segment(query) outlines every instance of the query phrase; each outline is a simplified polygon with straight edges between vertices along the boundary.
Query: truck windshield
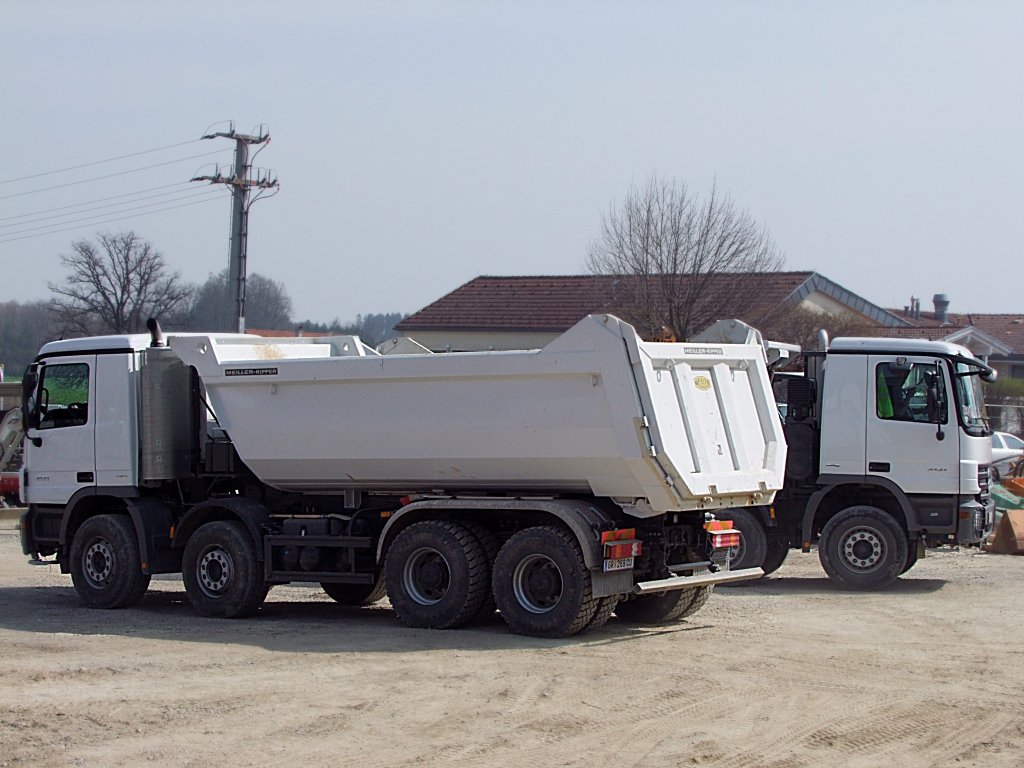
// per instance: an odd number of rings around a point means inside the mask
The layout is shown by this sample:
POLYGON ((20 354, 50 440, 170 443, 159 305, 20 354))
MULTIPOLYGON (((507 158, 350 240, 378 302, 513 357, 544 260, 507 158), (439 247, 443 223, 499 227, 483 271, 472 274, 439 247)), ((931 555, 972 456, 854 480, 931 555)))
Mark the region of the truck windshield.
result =
POLYGON ((981 383, 978 369, 961 363, 956 363, 954 380, 956 384, 956 392, 962 423, 967 433, 976 436, 983 436, 989 434, 988 422, 985 407, 981 383))

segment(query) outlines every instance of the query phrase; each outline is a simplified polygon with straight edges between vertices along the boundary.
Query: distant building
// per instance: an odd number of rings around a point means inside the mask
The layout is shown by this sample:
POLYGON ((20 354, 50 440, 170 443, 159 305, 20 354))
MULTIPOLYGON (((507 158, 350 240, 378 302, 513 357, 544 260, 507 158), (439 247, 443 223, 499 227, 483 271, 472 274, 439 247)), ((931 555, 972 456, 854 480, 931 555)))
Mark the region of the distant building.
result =
POLYGON ((910 304, 901 310, 889 310, 908 323, 906 327, 880 329, 879 335, 903 338, 918 338, 947 341, 965 346, 981 359, 986 360, 1003 378, 1024 378, 1024 313, 1014 314, 953 313, 949 311, 950 300, 944 293, 933 296, 933 307, 931 311, 922 310, 918 299, 912 298, 910 304))
MULTIPOLYGON (((472 280, 400 322, 395 330, 435 351, 469 351, 540 348, 588 314, 624 314, 623 278, 601 275, 576 275, 572 276, 481 276, 472 280)), ((731 273, 717 275, 701 299, 710 308, 722 307, 727 316, 738 314, 743 319, 761 317, 781 307, 798 306, 828 314, 846 313, 862 319, 868 324, 884 328, 912 327, 910 322, 870 302, 815 272, 731 273), (723 308, 735 306, 737 294, 748 298, 742 312, 723 308)))

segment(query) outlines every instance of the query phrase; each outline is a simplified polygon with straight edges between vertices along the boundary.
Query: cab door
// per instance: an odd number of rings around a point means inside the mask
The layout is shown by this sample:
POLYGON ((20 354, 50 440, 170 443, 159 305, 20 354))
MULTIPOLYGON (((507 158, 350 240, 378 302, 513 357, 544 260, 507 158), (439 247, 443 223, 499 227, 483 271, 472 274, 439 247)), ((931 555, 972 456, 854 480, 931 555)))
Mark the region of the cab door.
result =
POLYGON ((869 359, 869 401, 866 442, 867 474, 889 479, 909 494, 957 494, 959 490, 959 441, 956 420, 950 424, 952 396, 949 376, 944 362, 933 358, 872 355, 869 359))
POLYGON ((27 486, 24 490, 26 502, 34 504, 65 504, 78 490, 96 485, 95 440, 95 355, 76 355, 52 359, 39 366, 38 383, 29 409, 29 421, 26 425, 25 456, 27 486))

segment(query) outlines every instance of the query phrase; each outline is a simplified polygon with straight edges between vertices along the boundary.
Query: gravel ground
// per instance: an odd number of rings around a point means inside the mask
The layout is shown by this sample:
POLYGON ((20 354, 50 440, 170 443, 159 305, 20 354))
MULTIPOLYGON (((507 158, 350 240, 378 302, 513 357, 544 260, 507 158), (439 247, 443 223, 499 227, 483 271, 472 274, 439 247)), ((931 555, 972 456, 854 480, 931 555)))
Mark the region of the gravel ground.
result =
POLYGON ((233 621, 205 619, 192 612, 178 578, 158 578, 137 608, 101 612, 80 606, 69 579, 54 568, 27 565, 9 515, 0 534, 0 766, 200 766, 422 766, 454 763, 471 766, 710 766, 792 768, 827 766, 1024 766, 1023 558, 952 550, 935 550, 886 593, 850 593, 835 591, 813 556, 794 552, 777 575, 751 586, 718 589, 701 612, 673 626, 636 628, 613 619, 596 632, 560 641, 510 635, 499 618, 457 631, 412 630, 400 626, 386 603, 350 610, 334 604, 315 586, 275 587, 257 618, 233 621))

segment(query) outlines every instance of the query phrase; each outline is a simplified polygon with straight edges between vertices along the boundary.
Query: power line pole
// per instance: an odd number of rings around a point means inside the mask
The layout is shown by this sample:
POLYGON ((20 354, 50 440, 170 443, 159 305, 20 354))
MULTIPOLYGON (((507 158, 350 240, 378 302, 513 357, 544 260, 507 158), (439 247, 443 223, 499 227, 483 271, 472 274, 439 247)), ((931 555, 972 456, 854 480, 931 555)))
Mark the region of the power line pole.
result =
POLYGON ((229 131, 203 135, 202 139, 223 138, 233 139, 236 143, 233 169, 223 174, 219 165, 213 175, 196 176, 190 181, 207 181, 214 184, 230 184, 233 199, 231 225, 228 279, 229 290, 234 289, 236 310, 234 323, 225 322, 227 328, 234 324, 236 332, 245 333, 245 316, 248 216, 250 206, 267 190, 277 190, 279 186, 276 175, 273 171, 258 169, 253 173, 249 155, 249 145, 267 145, 271 136, 264 125, 259 126, 257 134, 241 134, 236 132, 232 121, 229 131), (250 192, 253 188, 263 191, 250 200, 250 192))

